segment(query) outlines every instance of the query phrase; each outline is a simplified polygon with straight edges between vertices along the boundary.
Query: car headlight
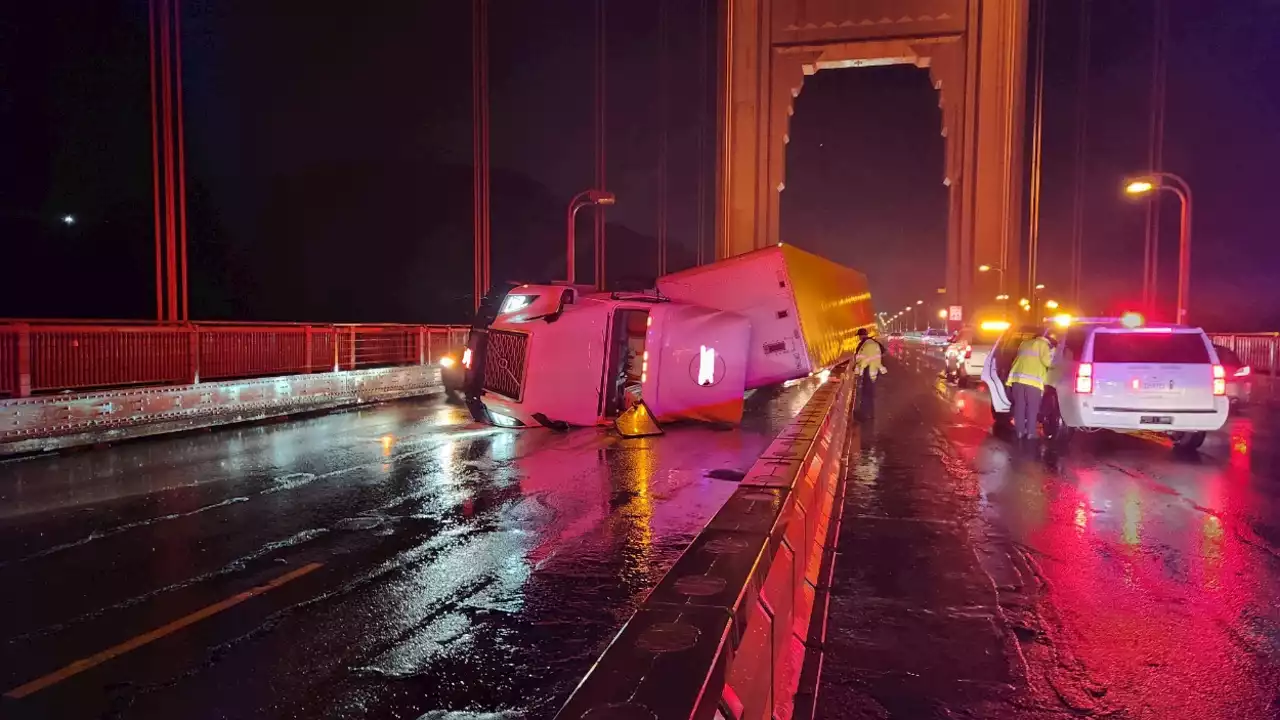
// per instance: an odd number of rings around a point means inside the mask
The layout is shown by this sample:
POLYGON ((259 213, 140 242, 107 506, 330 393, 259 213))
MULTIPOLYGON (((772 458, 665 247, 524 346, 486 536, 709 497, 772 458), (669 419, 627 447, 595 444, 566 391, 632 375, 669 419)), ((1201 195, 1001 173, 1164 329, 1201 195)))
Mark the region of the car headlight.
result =
POLYGON ((504 301, 499 313, 505 314, 517 311, 529 306, 537 296, 535 295, 510 295, 504 301))
POLYGON ((452 368, 458 363, 453 357, 449 356, 442 356, 439 361, 439 365, 443 368, 452 368))

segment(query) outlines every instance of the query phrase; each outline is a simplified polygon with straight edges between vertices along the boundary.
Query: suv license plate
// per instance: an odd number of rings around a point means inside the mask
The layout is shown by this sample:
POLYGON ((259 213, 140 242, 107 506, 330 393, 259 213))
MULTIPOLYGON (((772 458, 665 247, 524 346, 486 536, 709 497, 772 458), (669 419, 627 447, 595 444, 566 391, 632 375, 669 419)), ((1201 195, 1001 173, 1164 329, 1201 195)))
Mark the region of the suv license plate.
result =
POLYGON ((1173 425, 1173 420, 1172 416, 1140 416, 1140 425, 1173 425))

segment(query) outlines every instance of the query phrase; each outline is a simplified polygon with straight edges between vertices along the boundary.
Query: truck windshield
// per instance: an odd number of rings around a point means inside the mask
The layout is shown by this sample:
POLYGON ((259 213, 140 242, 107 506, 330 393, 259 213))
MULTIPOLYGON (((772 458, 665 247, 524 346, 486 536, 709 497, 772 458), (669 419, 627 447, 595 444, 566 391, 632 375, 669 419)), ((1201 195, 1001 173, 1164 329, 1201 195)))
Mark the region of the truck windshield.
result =
POLYGON ((1198 333, 1114 333, 1100 332, 1095 335, 1092 362, 1099 363, 1189 364, 1208 364, 1210 360, 1205 342, 1198 333))

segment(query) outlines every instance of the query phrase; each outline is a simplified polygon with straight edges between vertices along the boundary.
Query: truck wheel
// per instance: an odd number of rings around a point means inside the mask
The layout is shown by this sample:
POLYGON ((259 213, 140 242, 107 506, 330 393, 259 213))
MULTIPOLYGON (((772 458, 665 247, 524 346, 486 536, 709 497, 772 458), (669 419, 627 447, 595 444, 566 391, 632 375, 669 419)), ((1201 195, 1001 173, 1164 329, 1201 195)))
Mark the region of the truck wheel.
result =
POLYGON ((997 412, 993 406, 992 410, 993 424, 992 429, 993 435, 999 436, 1011 434, 1013 430, 1012 417, 1012 413, 1008 412, 997 412))
POLYGON ((1197 450, 1203 443, 1207 436, 1207 432, 1181 432, 1171 433, 1175 450, 1188 452, 1197 450))

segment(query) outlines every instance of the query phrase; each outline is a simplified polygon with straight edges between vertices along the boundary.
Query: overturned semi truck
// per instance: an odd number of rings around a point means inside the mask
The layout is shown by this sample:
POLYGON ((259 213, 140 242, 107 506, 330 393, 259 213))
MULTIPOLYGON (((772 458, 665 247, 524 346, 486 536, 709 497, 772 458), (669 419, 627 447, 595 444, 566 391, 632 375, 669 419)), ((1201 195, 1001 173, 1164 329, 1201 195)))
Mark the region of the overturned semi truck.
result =
POLYGON ((639 408, 656 424, 682 420, 736 423, 742 419, 745 392, 819 373, 849 358, 856 348, 857 330, 875 324, 871 297, 864 274, 794 247, 782 244, 658 278, 655 289, 638 293, 595 293, 586 288, 563 285, 517 285, 489 295, 476 315, 464 357, 464 397, 475 419, 504 427, 562 427, 608 424, 639 408))

